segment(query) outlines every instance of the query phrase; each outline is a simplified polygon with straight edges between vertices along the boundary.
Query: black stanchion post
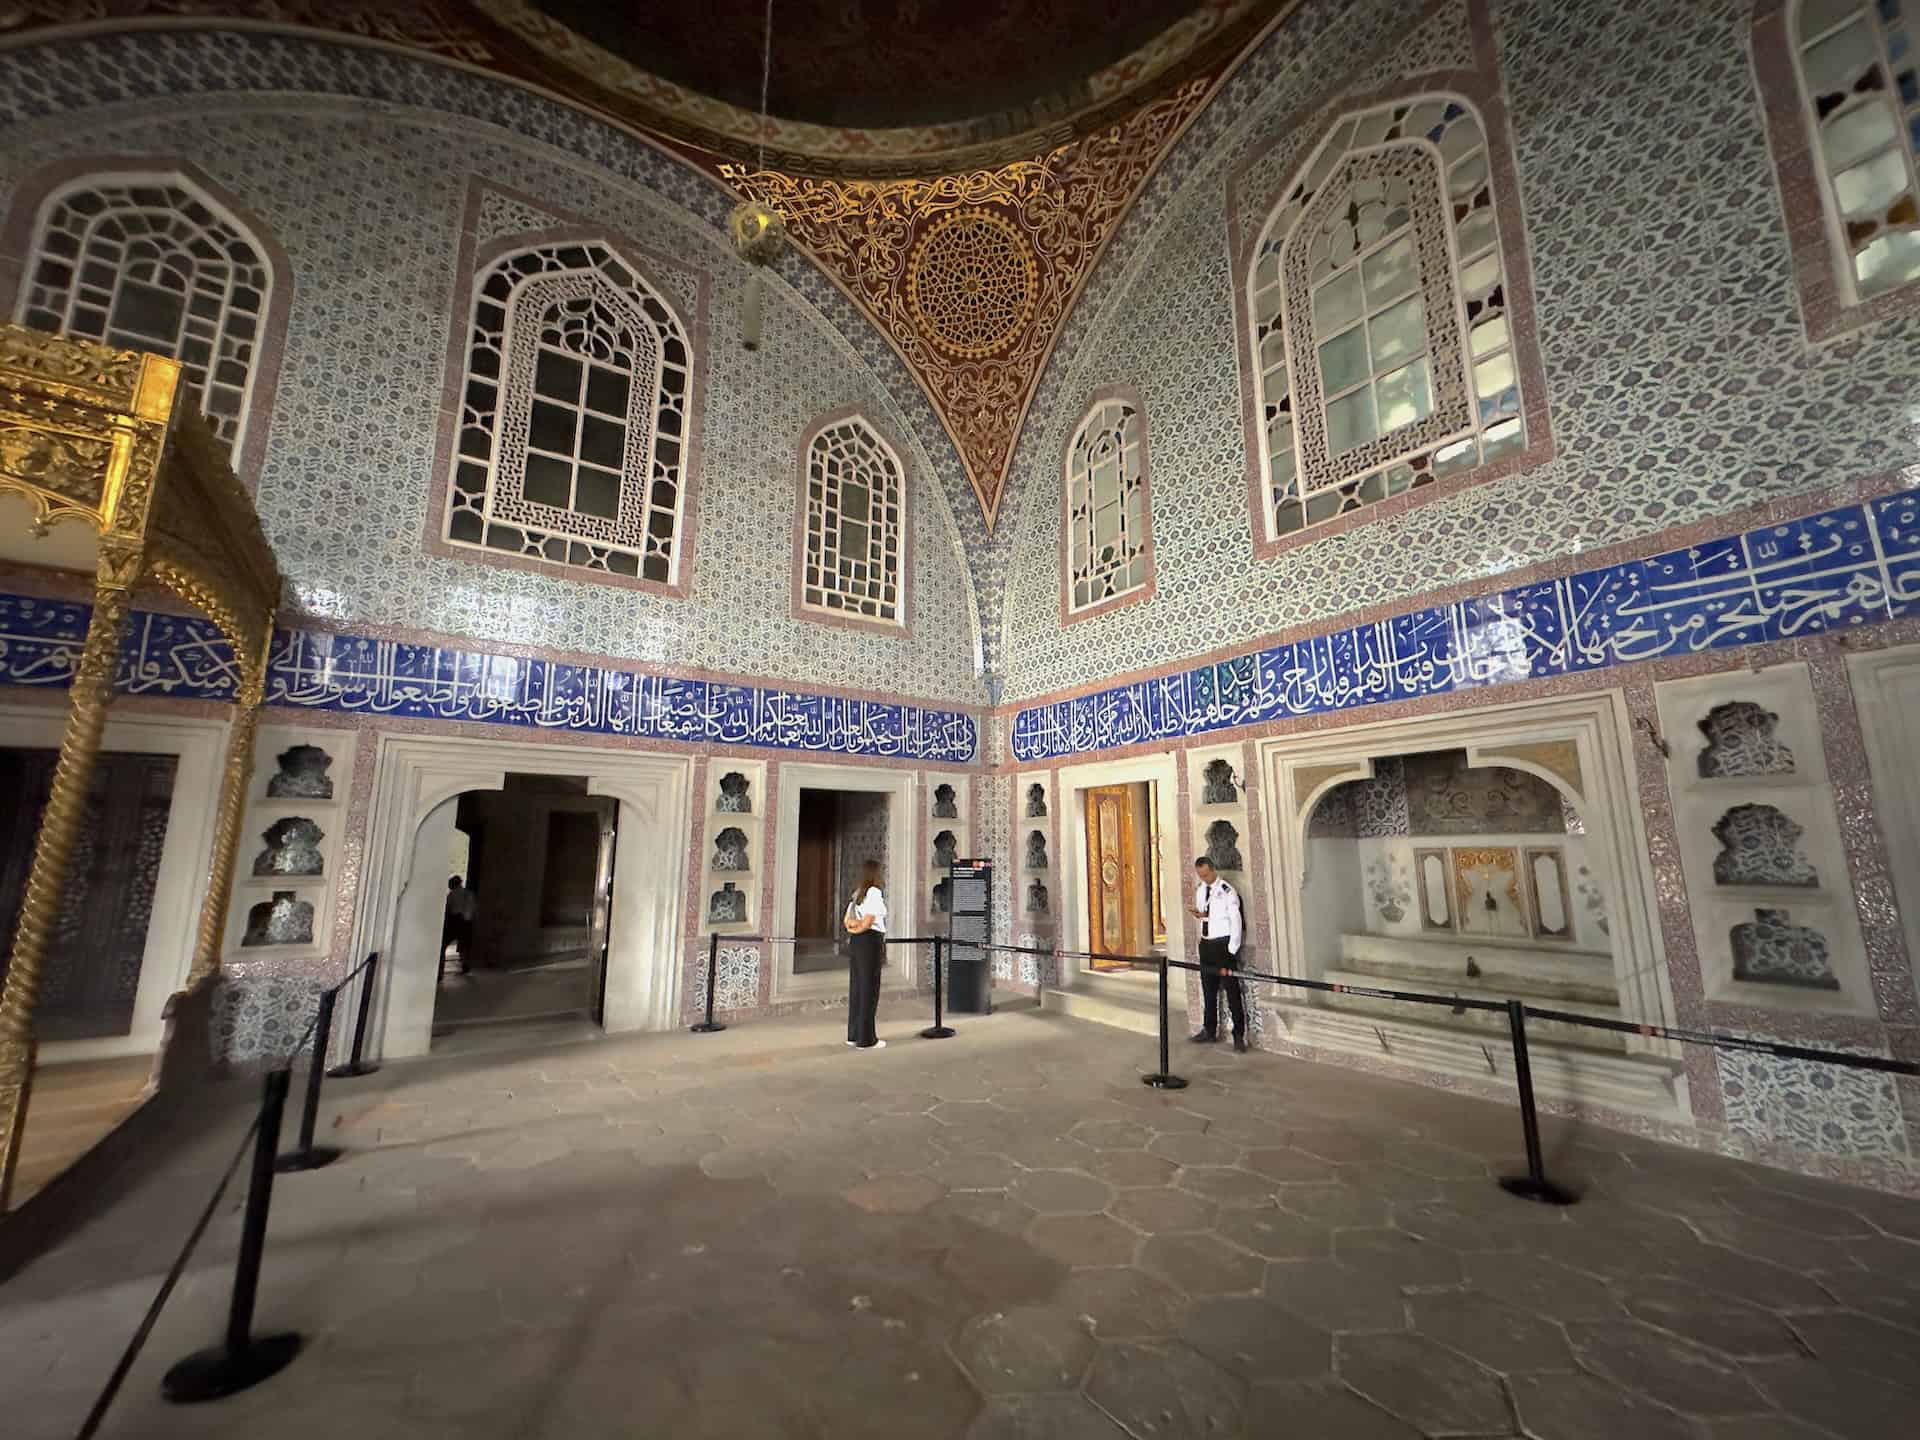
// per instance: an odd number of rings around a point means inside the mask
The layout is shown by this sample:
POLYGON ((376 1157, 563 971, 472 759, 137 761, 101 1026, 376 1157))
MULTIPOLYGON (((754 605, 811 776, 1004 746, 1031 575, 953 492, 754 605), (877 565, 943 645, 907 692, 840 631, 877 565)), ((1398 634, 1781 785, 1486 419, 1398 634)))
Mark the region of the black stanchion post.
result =
POLYGON ((326 1061, 337 991, 330 989, 321 992, 313 1039, 311 1064, 303 1101, 301 1125, 296 1149, 277 1160, 276 1169, 284 1174, 321 1168, 337 1160, 342 1152, 338 1148, 315 1145, 315 1131, 322 1085, 326 1072, 326 1061))
POLYGON ((937 1039, 953 1037, 957 1031, 943 1024, 943 1009, 942 936, 932 936, 934 980, 934 1025, 920 1032, 921 1038, 937 1039))
POLYGON ((266 1075, 225 1341, 221 1345, 197 1352, 174 1365, 163 1378, 162 1393, 168 1401, 182 1404, 209 1401, 245 1390, 281 1371, 301 1349, 301 1336, 290 1333, 255 1338, 251 1329, 266 1235, 277 1150, 290 1077, 287 1069, 276 1069, 266 1075))
POLYGON ((1169 978, 1170 968, 1168 958, 1162 955, 1158 958, 1159 980, 1159 1071, 1142 1076, 1143 1083, 1161 1089, 1185 1089, 1188 1083, 1183 1077, 1170 1073, 1169 1026, 1169 978))
POLYGON ((374 984, 379 962, 379 952, 372 952, 367 958, 363 970, 350 1058, 347 1063, 333 1068, 326 1073, 332 1078, 352 1078, 373 1073, 380 1068, 377 1064, 368 1064, 363 1057, 365 1039, 374 984))
POLYGON ((710 934, 704 1021, 689 1027, 693 1033, 715 1033, 726 1030, 727 1026, 714 1020, 715 995, 717 986, 717 954, 719 937, 717 932, 710 934))
POLYGON ((1525 1030, 1525 1007, 1521 1000, 1509 999, 1507 1007, 1523 1128, 1528 1170, 1527 1175, 1506 1177, 1500 1180, 1501 1187, 1515 1196, 1546 1204, 1567 1205, 1575 1203, 1577 1197, 1552 1184, 1546 1177, 1525 1030))

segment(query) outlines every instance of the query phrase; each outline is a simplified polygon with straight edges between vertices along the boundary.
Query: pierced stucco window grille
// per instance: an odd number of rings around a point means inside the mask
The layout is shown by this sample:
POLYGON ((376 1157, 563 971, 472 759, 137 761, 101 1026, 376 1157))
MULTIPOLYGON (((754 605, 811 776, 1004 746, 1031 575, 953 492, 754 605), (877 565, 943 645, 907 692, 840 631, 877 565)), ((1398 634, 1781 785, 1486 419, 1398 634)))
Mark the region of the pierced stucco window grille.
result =
POLYGON ((1285 537, 1520 449, 1525 435, 1486 135, 1475 109, 1453 96, 1394 101, 1338 121, 1271 213, 1255 248, 1248 289, 1269 540, 1285 537))
POLYGON ((666 585, 680 583, 680 537, 684 520, 691 362, 685 326, 673 307, 607 244, 585 242, 540 245, 503 256, 476 278, 445 529, 448 543, 666 585))
POLYGON ((39 209, 17 312, 18 321, 33 328, 171 357, 181 362, 190 391, 217 435, 237 452, 249 420, 266 316, 272 297, 272 272, 259 239, 198 186, 180 176, 118 173, 86 176, 55 189, 39 209))
POLYGON ((802 562, 801 607, 805 611, 889 624, 903 623, 901 575, 905 512, 904 468, 897 454, 861 416, 853 415, 821 427, 808 442, 803 462, 805 478, 804 552, 802 562))
POLYGON ((1069 446, 1067 464, 1069 613, 1079 611, 1137 592, 1146 586, 1149 574, 1143 420, 1137 408, 1119 399, 1096 404, 1078 427, 1069 446))

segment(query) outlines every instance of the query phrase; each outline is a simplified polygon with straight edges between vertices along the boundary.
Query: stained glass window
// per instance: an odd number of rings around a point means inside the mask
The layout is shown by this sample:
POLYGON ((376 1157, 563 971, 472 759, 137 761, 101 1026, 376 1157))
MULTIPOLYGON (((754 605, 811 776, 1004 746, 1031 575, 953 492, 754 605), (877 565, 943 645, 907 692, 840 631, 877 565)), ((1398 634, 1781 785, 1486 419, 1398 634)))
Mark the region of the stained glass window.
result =
POLYGON ((272 294, 272 273, 258 238, 196 185, 182 176, 116 173, 87 176, 56 189, 40 207, 16 316, 22 324, 38 329, 167 356, 181 361, 190 392, 218 436, 237 451, 250 417, 265 319, 272 294))
POLYGON ((1792 41, 1827 197, 1856 301, 1920 278, 1920 184, 1916 184, 1915 155, 1920 148, 1920 68, 1913 49, 1913 23, 1920 22, 1920 0, 1801 0, 1792 41))
POLYGON ((675 310, 614 249, 597 242, 543 244, 502 256, 476 279, 445 530, 449 543, 669 585, 679 582, 679 539, 685 504, 685 458, 692 369, 685 329, 675 310))
POLYGON ((1474 108, 1453 96, 1398 100, 1343 119, 1332 128, 1270 215, 1254 251, 1248 292, 1270 539, 1282 538, 1449 475, 1468 471, 1524 445, 1524 427, 1486 135, 1474 108))
POLYGON ((1067 447, 1067 547, 1069 612, 1083 610, 1143 589, 1147 583, 1149 562, 1145 484, 1144 423, 1136 406, 1115 398, 1094 404, 1067 447))
POLYGON ((862 416, 853 415, 820 427, 808 443, 804 457, 805 525, 801 603, 804 610, 890 624, 903 622, 901 571, 905 514, 904 469, 896 453, 862 416))

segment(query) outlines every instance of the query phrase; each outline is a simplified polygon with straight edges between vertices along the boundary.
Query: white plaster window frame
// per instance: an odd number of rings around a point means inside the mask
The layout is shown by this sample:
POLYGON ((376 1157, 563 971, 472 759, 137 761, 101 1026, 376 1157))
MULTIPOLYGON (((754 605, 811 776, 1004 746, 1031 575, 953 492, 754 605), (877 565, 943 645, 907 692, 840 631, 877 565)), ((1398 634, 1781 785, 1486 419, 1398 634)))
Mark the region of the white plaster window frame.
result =
POLYGON ((1126 604, 1152 598, 1155 586, 1149 427, 1144 402, 1133 386, 1115 385, 1097 390, 1071 433, 1062 457, 1061 570, 1061 612, 1064 625, 1084 620, 1126 604), (1098 552, 1098 515, 1103 506, 1097 479, 1082 462, 1083 443, 1093 425, 1118 411, 1123 437, 1115 470, 1121 530, 1115 540, 1124 547, 1137 545, 1140 579, 1095 596, 1090 592, 1097 574, 1124 576, 1134 562, 1099 571, 1094 560, 1098 552), (1129 479, 1137 499, 1137 515, 1130 513, 1125 500, 1129 479), (1075 569, 1075 547, 1084 542, 1086 567, 1075 569), (1079 598, 1082 581, 1090 588, 1086 599, 1079 598), (1085 524, 1079 518, 1084 502, 1085 524), (1128 477, 1129 456, 1134 468, 1128 477))

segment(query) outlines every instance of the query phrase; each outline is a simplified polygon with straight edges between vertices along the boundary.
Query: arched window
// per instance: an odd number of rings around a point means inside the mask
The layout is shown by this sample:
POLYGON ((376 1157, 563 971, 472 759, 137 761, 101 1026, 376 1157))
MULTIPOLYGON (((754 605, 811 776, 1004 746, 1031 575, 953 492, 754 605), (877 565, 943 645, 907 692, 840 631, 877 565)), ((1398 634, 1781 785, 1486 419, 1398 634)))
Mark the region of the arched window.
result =
POLYGON ((1067 445, 1064 469, 1063 566, 1063 607, 1067 620, 1084 617, 1132 598, 1147 598, 1152 575, 1146 422, 1136 393, 1117 387, 1099 392, 1067 445))
POLYGON ((686 329, 672 306, 610 244, 589 240, 518 247, 485 265, 475 279, 443 538, 451 544, 670 587, 680 586, 692 371, 686 329))
POLYGON ((905 625, 906 470, 899 453, 863 415, 849 411, 825 417, 810 429, 801 445, 798 614, 894 626, 905 625))
POLYGON ((261 400, 256 393, 276 285, 266 242, 202 187, 182 174, 116 171, 85 174, 47 191, 38 208, 15 312, 20 324, 179 359, 191 393, 217 435, 238 453, 261 400))
POLYGON ((1525 424, 1487 138, 1477 111, 1461 97, 1441 95, 1396 100, 1340 119, 1274 206, 1253 250, 1247 292, 1268 542, 1278 540, 1451 475, 1462 475, 1526 445, 1525 424))
POLYGON ((1790 19, 1789 39, 1832 233, 1838 243, 1846 300, 1856 303, 1920 278, 1920 182, 1916 179, 1915 152, 1920 146, 1920 57, 1913 48, 1914 25, 1920 22, 1920 0, 1801 0, 1790 19))

